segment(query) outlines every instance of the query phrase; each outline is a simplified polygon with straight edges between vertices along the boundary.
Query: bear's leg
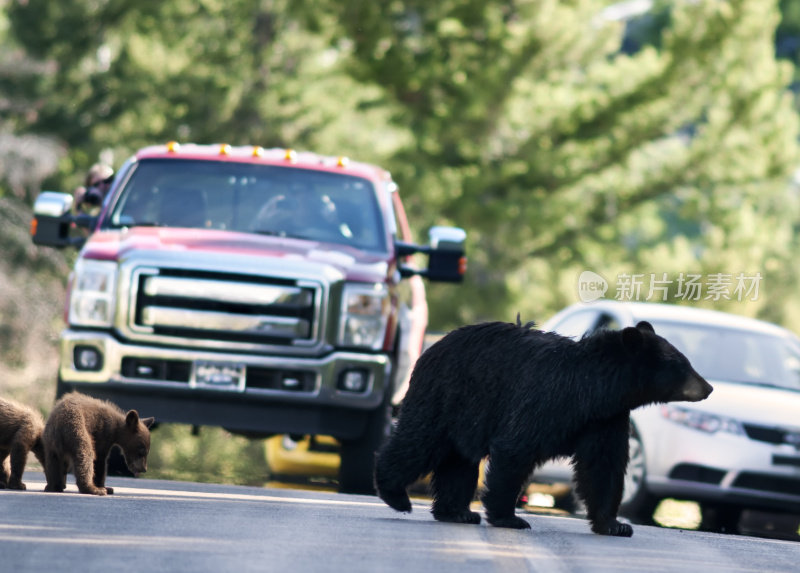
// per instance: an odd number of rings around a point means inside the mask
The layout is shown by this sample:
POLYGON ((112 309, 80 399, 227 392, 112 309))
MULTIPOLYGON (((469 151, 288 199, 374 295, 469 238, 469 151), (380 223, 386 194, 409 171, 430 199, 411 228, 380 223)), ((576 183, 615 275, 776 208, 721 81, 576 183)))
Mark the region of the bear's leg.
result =
POLYGON ((516 504, 523 487, 534 466, 533 461, 521 462, 519 457, 506 454, 493 448, 490 454, 488 470, 486 478, 486 489, 481 498, 485 509, 488 522, 493 526, 520 529, 529 529, 530 525, 527 521, 515 515, 516 504))
POLYGON ((10 467, 8 459, 8 452, 0 452, 0 490, 6 487, 9 479, 10 473, 10 467))
POLYGON ((104 486, 107 474, 107 464, 108 452, 104 455, 100 452, 98 452, 94 460, 93 469, 93 484, 99 489, 104 489, 107 495, 113 494, 113 488, 104 486))
POLYGON ((474 463, 452 450, 434 469, 432 479, 433 501, 432 514, 437 521, 476 524, 480 524, 480 514, 470 511, 469 507, 474 495, 478 480, 479 464, 474 463))
POLYGON ((624 488, 624 478, 629 456, 629 435, 630 427, 629 414, 627 413, 610 420, 593 424, 585 431, 578 441, 574 458, 576 490, 585 503, 592 530, 596 534, 629 537, 633 534, 633 528, 628 524, 620 522, 616 519, 624 488))
POLYGON ((94 452, 89 443, 82 443, 79 446, 73 460, 73 471, 78 489, 80 493, 96 495, 106 495, 105 488, 99 488, 93 483, 94 461, 94 452))
POLYGON ((66 487, 66 471, 65 467, 66 463, 64 459, 54 452, 48 451, 46 453, 45 474, 47 483, 45 489, 46 492, 63 492, 66 487))
POLYGON ((29 448, 19 440, 15 440, 11 447, 10 458, 10 476, 7 482, 8 489, 26 490, 26 486, 22 481, 22 476, 26 465, 29 448))
POLYGON ((413 435, 404 431, 402 426, 398 426, 390 438, 378 452, 375 465, 375 484, 378 495, 387 505, 400 512, 411 512, 412 507, 406 488, 431 470, 430 463, 430 449, 434 441, 432 437, 418 444, 413 435))

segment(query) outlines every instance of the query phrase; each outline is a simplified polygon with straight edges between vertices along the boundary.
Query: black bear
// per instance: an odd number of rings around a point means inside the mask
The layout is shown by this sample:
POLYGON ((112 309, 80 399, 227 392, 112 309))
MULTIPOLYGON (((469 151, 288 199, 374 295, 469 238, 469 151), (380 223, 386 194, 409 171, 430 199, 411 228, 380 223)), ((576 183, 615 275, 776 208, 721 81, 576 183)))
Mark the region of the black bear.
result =
POLYGON ((441 521, 478 524, 481 516, 469 509, 477 484, 480 460, 489 455, 489 467, 481 500, 489 523, 498 527, 529 528, 529 522, 515 515, 515 506, 522 487, 534 468, 555 457, 572 455, 578 494, 585 502, 592 531, 601 535, 632 536, 632 527, 617 520, 627 462, 630 411, 645 404, 704 400, 713 389, 693 368, 688 359, 644 321, 620 331, 604 331, 576 340, 513 323, 493 322, 457 328, 428 349, 417 362, 392 435, 377 454, 374 482, 379 495, 393 509, 410 513, 411 505, 406 488, 420 477, 432 472, 433 517, 441 521))
POLYGON ((25 490, 26 486, 21 479, 26 465, 29 452, 33 452, 44 468, 44 453, 42 441, 42 434, 44 426, 44 420, 39 413, 24 405, 7 399, 0 399, 0 488, 25 490))
POLYGON ((45 425, 43 436, 45 458, 46 492, 63 492, 66 486, 66 473, 71 466, 80 493, 99 495, 113 494, 113 488, 105 486, 108 458, 112 447, 116 444, 121 448, 128 468, 136 475, 146 471, 150 442, 149 427, 153 424, 154 418, 140 418, 136 410, 124 412, 113 403, 96 399, 77 392, 72 392, 63 396, 55 405, 45 425))

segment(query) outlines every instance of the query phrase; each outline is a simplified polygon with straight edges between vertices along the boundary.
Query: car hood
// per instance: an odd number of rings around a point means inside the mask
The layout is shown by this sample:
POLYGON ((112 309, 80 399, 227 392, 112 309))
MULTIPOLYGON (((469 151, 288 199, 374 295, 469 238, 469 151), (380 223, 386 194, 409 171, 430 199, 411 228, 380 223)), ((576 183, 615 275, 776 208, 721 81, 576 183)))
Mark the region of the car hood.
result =
MULTIPOLYGON (((800 427, 800 391, 796 391, 756 385, 709 380, 714 389, 711 395, 705 400, 687 405, 685 407, 735 419, 741 422, 749 422, 762 425, 800 427)), ((682 406, 679 402, 675 406, 682 406)))
POLYGON ((177 255, 184 259, 222 260, 232 263, 238 260, 243 264, 253 264, 253 259, 263 262, 266 257, 278 260, 283 267, 298 264, 327 266, 351 280, 378 282, 386 280, 391 257, 386 253, 371 253, 343 245, 304 240, 216 230, 139 227, 125 229, 98 231, 92 235, 82 251, 82 256, 94 259, 124 261, 129 259, 142 257, 173 258, 177 255))

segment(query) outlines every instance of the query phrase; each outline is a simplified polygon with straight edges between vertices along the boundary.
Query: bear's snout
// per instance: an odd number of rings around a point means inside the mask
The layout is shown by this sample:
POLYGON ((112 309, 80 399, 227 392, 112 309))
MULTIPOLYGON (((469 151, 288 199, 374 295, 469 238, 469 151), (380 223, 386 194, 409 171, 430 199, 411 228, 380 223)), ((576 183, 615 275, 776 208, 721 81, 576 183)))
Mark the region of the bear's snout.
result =
POLYGON ((705 399, 710 395, 714 388, 701 376, 697 373, 693 371, 688 377, 682 388, 682 400, 684 401, 697 402, 705 399))

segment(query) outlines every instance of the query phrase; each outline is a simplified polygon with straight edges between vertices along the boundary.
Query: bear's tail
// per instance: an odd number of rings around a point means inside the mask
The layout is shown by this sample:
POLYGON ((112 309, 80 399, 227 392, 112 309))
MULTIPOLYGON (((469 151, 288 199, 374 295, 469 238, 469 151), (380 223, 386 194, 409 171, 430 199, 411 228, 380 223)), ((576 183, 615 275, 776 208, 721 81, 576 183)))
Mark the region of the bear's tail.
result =
POLYGON ((407 442, 401 429, 397 429, 377 454, 375 466, 375 487, 380 498, 391 507, 397 511, 409 513, 412 509, 411 502, 406 489, 428 471, 424 461, 425 457, 423 451, 424 445, 407 442))

